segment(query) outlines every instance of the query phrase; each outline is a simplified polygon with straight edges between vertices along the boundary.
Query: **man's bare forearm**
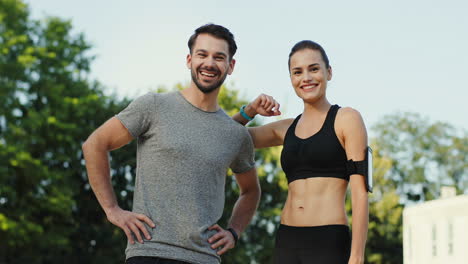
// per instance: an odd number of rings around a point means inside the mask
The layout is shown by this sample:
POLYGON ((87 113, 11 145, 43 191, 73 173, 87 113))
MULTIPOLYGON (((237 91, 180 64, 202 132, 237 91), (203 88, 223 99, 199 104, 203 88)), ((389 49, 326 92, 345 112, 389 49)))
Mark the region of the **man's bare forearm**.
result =
POLYGON ((95 194, 99 203, 107 215, 112 209, 118 208, 118 206, 115 194, 111 182, 108 152, 105 148, 97 143, 95 139, 89 138, 83 145, 82 149, 86 161, 86 165, 89 181, 93 191, 95 194))
POLYGON ((259 185, 257 188, 253 188, 241 194, 236 202, 230 219, 227 227, 231 227, 235 229, 239 236, 245 229, 250 222, 258 206, 260 199, 261 193, 259 185))

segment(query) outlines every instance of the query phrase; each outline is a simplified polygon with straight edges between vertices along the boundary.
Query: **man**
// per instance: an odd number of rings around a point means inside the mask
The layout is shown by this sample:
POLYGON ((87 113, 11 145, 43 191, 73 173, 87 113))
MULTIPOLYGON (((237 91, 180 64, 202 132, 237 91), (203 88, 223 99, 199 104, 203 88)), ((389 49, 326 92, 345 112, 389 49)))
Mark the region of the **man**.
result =
MULTIPOLYGON (((191 70, 192 80, 189 87, 183 91, 164 94, 149 93, 133 101, 127 108, 95 130, 82 146, 91 186, 109 221, 123 230, 128 238, 126 253, 127 263, 219 263, 221 255, 234 246, 238 237, 249 223, 258 205, 260 194, 260 189, 254 166, 252 141, 247 130, 242 126, 232 121, 218 105, 217 97, 221 86, 227 75, 232 73, 235 65, 234 55, 237 48, 232 34, 223 26, 208 24, 197 29, 188 42, 190 53, 187 57, 187 67, 191 70), (110 178, 108 152, 125 145, 136 138, 138 143, 136 181, 132 212, 121 209, 117 203, 110 178), (216 224, 223 213, 225 176, 228 168, 232 169, 240 189, 240 195, 234 207, 227 230, 216 224)), ((262 107, 269 107, 268 112, 276 105, 270 101, 262 107)))

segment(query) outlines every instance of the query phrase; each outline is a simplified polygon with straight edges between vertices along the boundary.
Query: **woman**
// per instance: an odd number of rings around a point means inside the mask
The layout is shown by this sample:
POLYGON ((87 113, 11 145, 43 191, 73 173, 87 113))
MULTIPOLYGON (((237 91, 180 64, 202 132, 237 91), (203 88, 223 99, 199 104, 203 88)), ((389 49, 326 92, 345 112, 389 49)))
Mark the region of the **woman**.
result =
MULTIPOLYGON (((281 157, 281 163, 289 184, 288 196, 281 215, 281 224, 277 232, 274 256, 274 263, 288 264, 303 263, 336 264, 349 263, 347 264, 363 263, 368 224, 368 201, 365 180, 361 174, 349 174, 346 170, 347 160, 360 161, 365 159, 367 140, 366 128, 359 112, 349 107, 342 108, 329 102, 326 96, 327 84, 332 78, 332 69, 324 49, 317 43, 308 40, 297 43, 292 49, 289 56, 289 67, 291 82, 297 95, 304 101, 304 112, 295 119, 285 119, 262 126, 248 128, 256 148, 284 145, 281 157), (351 191, 353 230, 351 239, 345 208, 345 195, 349 183, 351 191)), ((262 94, 254 101, 241 109, 241 113, 236 114, 233 118, 240 123, 245 124, 257 114, 268 115, 277 115, 278 106, 272 98, 262 94)))

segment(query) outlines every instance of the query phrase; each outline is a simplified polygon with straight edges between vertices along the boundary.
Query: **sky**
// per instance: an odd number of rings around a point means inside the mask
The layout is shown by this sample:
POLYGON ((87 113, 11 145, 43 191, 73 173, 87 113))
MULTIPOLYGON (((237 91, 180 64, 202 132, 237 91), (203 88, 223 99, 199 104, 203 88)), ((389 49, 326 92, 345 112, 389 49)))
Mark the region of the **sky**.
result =
POLYGON ((460 0, 436 1, 432 0, 354 1, 251 1, 240 0, 236 1, 204 0, 195 1, 123 0, 83 0, 79 1, 63 0, 26 0, 34 19, 43 19, 47 16, 57 16, 72 21, 75 32, 83 32, 93 47, 91 54, 97 55, 92 67, 92 77, 107 87, 107 91, 134 98, 160 86, 170 88, 179 83, 189 84, 191 74, 184 64, 188 53, 187 40, 196 28, 207 23, 220 24, 232 30, 237 42, 236 64, 233 74, 227 78, 227 86, 238 90, 243 98, 251 100, 261 93, 272 95, 282 104, 283 117, 295 117, 303 111, 302 101, 296 96, 290 82, 287 64, 288 55, 292 46, 299 41, 306 39, 314 40, 325 48, 333 70, 333 79, 328 83, 327 98, 333 104, 352 107, 360 111, 368 127, 372 127, 386 115, 398 112, 416 112, 432 121, 442 121, 468 131, 468 1, 460 0))

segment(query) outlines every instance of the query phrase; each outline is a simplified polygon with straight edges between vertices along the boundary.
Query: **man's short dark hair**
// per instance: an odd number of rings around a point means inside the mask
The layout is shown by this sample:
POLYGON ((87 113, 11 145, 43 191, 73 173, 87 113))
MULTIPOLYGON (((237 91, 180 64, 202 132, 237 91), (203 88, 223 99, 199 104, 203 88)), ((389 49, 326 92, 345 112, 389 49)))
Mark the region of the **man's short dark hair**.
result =
POLYGON ((196 29, 193 35, 189 38, 188 42, 188 46, 190 51, 190 54, 192 54, 192 49, 198 35, 206 33, 212 35, 213 37, 225 40, 228 44, 229 52, 229 59, 231 60, 236 52, 237 51, 237 47, 236 43, 234 39, 234 35, 226 28, 222 26, 214 24, 206 24, 196 29))

